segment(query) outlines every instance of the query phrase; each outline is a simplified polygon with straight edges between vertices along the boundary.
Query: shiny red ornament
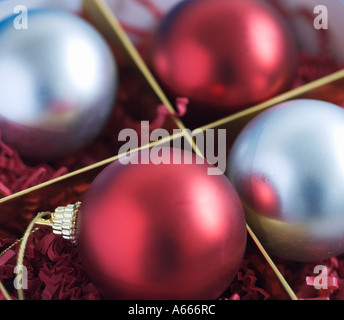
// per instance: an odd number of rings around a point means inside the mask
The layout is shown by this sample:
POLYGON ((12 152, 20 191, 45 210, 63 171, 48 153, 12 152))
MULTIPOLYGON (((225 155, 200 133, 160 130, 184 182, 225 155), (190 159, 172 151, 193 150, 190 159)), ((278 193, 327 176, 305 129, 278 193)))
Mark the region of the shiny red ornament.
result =
POLYGON ((287 24, 275 9, 262 1, 252 0, 189 0, 182 2, 178 5, 165 16, 156 32, 149 51, 147 61, 157 78, 170 94, 177 96, 183 96, 190 99, 189 112, 193 115, 203 113, 203 118, 212 115, 222 115, 232 113, 244 108, 263 101, 291 88, 292 82, 296 73, 297 53, 296 42, 287 24))
POLYGON ((122 164, 119 160, 110 165, 95 179, 84 198, 77 223, 78 245, 79 254, 84 267, 94 283, 107 299, 215 299, 221 295, 233 280, 241 264, 246 245, 246 223, 241 203, 234 188, 224 175, 209 175, 207 170, 212 165, 196 163, 197 155, 177 149, 166 149, 159 155, 152 152, 144 154, 145 150, 130 155, 131 161, 138 160, 138 164, 122 164), (181 164, 172 164, 172 154, 182 158, 181 164))

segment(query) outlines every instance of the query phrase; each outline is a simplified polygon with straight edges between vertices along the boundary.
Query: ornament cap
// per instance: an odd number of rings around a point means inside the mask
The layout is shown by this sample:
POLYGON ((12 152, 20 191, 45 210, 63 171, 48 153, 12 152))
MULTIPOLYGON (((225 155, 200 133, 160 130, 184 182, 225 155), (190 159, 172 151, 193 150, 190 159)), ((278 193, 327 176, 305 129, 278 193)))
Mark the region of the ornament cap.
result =
POLYGON ((74 204, 69 204, 65 206, 60 206, 56 208, 54 212, 52 212, 49 219, 45 219, 43 218, 39 219, 36 223, 38 225, 47 226, 51 227, 55 235, 60 236, 76 245, 77 241, 76 232, 76 224, 77 218, 81 204, 81 202, 77 202, 74 204))

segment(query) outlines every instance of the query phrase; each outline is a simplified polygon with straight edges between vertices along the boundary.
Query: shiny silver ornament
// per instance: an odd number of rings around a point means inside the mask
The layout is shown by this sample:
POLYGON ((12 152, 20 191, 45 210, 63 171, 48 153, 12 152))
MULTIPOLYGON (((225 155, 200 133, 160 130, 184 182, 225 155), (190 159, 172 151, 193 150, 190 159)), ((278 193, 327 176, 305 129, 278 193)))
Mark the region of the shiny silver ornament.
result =
POLYGON ((254 119, 242 130, 231 149, 228 162, 228 176, 240 195, 246 211, 247 221, 267 251, 282 258, 299 261, 317 261, 344 253, 344 110, 338 106, 323 101, 304 99, 298 99, 282 103, 263 112, 254 119))
POLYGON ((108 45, 102 35, 90 24, 74 14, 54 9, 36 9, 28 12, 28 29, 16 29, 15 15, 0 22, 0 131, 5 142, 12 146, 24 157, 37 160, 48 160, 68 154, 86 145, 99 134, 112 112, 116 95, 118 77, 116 61, 108 45))

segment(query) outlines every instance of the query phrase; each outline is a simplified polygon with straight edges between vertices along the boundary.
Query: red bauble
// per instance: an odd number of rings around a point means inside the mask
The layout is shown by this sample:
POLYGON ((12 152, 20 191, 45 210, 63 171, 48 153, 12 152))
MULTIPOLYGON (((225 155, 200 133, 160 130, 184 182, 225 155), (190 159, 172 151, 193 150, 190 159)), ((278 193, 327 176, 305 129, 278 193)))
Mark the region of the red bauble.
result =
POLYGON ((139 159, 139 164, 122 164, 119 160, 107 167, 95 180, 90 187, 81 206, 78 221, 78 249, 84 268, 100 291, 109 299, 215 299, 221 295, 233 280, 241 264, 246 245, 246 223, 241 203, 236 192, 227 178, 223 175, 209 175, 207 170, 212 165, 196 163, 197 155, 177 149, 163 149, 162 155, 163 163, 154 165, 159 156, 152 153, 147 165, 141 163, 142 152, 131 154, 130 159, 139 159), (190 162, 182 161, 182 164, 166 164, 173 151, 174 156, 178 152, 190 162))
POLYGON ((283 18, 269 5, 257 0, 189 0, 181 3, 166 15, 157 31, 152 43, 147 60, 156 76, 167 91, 176 96, 183 96, 190 99, 189 112, 196 115, 202 113, 207 120, 210 115, 217 115, 229 114, 270 98, 277 94, 290 89, 296 72, 297 53, 296 42, 283 18))

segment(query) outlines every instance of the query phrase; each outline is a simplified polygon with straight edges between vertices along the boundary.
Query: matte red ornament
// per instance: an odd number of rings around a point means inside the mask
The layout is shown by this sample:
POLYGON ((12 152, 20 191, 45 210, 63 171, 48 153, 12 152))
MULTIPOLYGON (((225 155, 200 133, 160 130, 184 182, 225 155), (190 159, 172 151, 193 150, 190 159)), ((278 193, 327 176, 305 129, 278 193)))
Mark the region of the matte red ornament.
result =
POLYGON ((206 163, 196 164, 201 159, 190 152, 175 149, 163 148, 161 154, 146 151, 142 151, 132 154, 129 159, 134 162, 138 160, 139 164, 115 162, 102 171, 91 185, 82 203, 77 223, 78 248, 82 264, 94 283, 107 299, 216 299, 223 293, 233 280, 241 264, 246 246, 246 223, 241 203, 234 188, 224 175, 209 175, 207 169, 213 166, 206 163), (182 158, 181 164, 167 164, 172 158, 172 154, 182 158))
POLYGON ((209 119, 209 115, 222 115, 232 113, 244 108, 263 101, 291 88, 293 80, 296 74, 297 54, 296 42, 287 24, 280 15, 273 7, 261 1, 253 0, 188 0, 180 3, 165 16, 155 34, 147 57, 148 63, 159 81, 171 95, 188 97, 190 101, 188 112, 193 116, 203 114, 203 118, 209 119))

